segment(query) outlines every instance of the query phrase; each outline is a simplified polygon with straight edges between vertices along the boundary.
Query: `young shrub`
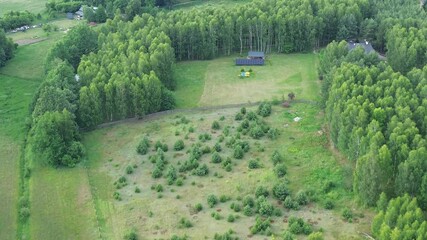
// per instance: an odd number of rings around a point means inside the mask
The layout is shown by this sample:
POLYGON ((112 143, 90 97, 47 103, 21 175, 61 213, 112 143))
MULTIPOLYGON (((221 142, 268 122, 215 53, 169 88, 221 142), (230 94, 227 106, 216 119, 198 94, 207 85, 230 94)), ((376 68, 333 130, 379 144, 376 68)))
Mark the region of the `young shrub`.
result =
POLYGON ((287 198, 286 197, 290 195, 290 192, 288 188, 284 182, 282 182, 274 185, 272 190, 273 196, 279 200, 283 201, 287 198))
POLYGON ((157 151, 160 147, 160 149, 164 150, 162 149, 163 145, 160 140, 157 140, 154 146, 154 151, 157 151))
POLYGON ((191 221, 185 218, 181 218, 178 225, 179 228, 190 228, 194 225, 190 222, 191 221))
POLYGON ((196 204, 194 208, 196 211, 197 212, 199 212, 203 210, 203 205, 201 203, 197 203, 199 204, 196 204))
POLYGON ((232 209, 236 212, 240 212, 242 207, 239 203, 234 203, 233 208, 232 209))
POLYGON ((306 223, 302 218, 290 217, 289 220, 289 231, 294 234, 303 234, 308 235, 312 232, 312 228, 310 224, 306 223))
POLYGON ((124 240, 138 240, 138 237, 135 229, 132 228, 132 229, 127 232, 124 236, 124 240))
POLYGON ((253 198, 250 196, 248 195, 244 197, 242 201, 244 206, 249 206, 251 208, 255 206, 255 202, 253 198))
POLYGON ((295 236, 289 231, 287 230, 283 232, 282 235, 282 239, 285 240, 296 240, 295 236))
POLYGON ((156 166, 152 172, 152 178, 155 178, 156 179, 161 177, 162 175, 162 170, 160 168, 156 166))
POLYGON ((307 205, 309 201, 308 197, 305 191, 301 190, 296 194, 295 201, 296 199, 296 202, 300 205, 307 205))
POLYGON ((211 128, 214 130, 219 130, 220 129, 220 125, 218 121, 214 121, 212 124, 211 128))
POLYGON ((240 113, 244 115, 245 115, 247 111, 245 107, 243 107, 240 109, 240 113))
POLYGON ((140 193, 141 191, 139 187, 135 187, 135 193, 140 193))
POLYGON ((267 137, 272 140, 276 140, 278 138, 279 134, 279 130, 276 128, 270 128, 267 133, 267 137))
POLYGON ((113 193, 113 198, 119 201, 123 200, 122 199, 119 192, 118 193, 117 191, 113 193))
POLYGON ((216 220, 220 220, 222 218, 220 214, 217 212, 213 212, 211 213, 211 217, 212 217, 216 220))
POLYGON ((253 159, 249 160, 248 164, 248 168, 251 169, 256 169, 261 168, 261 164, 259 163, 259 159, 253 159))
POLYGON ((255 194, 256 198, 259 198, 261 196, 267 197, 269 196, 269 192, 267 188, 263 186, 257 186, 256 191, 255 189, 255 194))
POLYGON ((264 133, 261 127, 257 124, 256 124, 252 126, 249 133, 251 137, 255 139, 259 139, 264 136, 264 133))
POLYGON ((265 117, 270 116, 271 112, 271 104, 266 102, 262 103, 258 106, 257 114, 263 117, 265 117))
POLYGON ((214 195, 212 194, 207 197, 207 202, 209 207, 212 208, 218 203, 218 198, 214 195))
POLYGON ((244 155, 244 152, 241 146, 240 145, 236 145, 234 148, 233 157, 236 159, 242 159, 244 155))
POLYGON ((184 182, 183 178, 179 177, 180 178, 177 178, 176 182, 175 182, 177 186, 183 186, 183 180, 184 182))
POLYGON ((286 175, 287 171, 287 170, 286 166, 283 163, 279 163, 281 164, 277 164, 274 168, 274 171, 277 177, 280 178, 284 177, 286 175))
POLYGON ((222 132, 224 136, 229 136, 230 134, 230 128, 231 127, 228 126, 224 127, 224 128, 222 132))
POLYGON ((288 209, 298 210, 299 208, 299 207, 298 203, 293 200, 291 196, 287 196, 285 200, 284 201, 284 207, 288 209))
POLYGON ((211 148, 210 147, 206 145, 206 147, 205 145, 202 149, 202 154, 206 154, 211 153, 211 148))
POLYGON ((235 221, 235 219, 234 215, 231 214, 227 217, 227 221, 231 223, 235 221))
POLYGON ((181 236, 173 235, 170 240, 189 240, 189 237, 186 235, 179 237, 181 236))
POLYGON ((246 115, 246 119, 248 119, 250 121, 254 121, 258 119, 257 115, 253 111, 249 111, 246 115))
POLYGON ((254 234, 261 233, 261 234, 265 233, 267 229, 271 227, 270 220, 269 218, 264 219, 260 217, 258 217, 257 216, 255 225, 253 225, 250 229, 251 233, 254 234))
POLYGON ((249 129, 250 127, 250 123, 248 119, 244 119, 246 120, 243 120, 241 124, 238 126, 241 127, 243 129, 249 129))
POLYGON ((24 206, 20 208, 19 211, 19 217, 21 222, 26 222, 30 215, 30 209, 28 207, 24 207, 24 206))
POLYGON ((276 150, 275 150, 272 155, 271 157, 271 161, 272 161, 274 165, 276 165, 283 162, 284 161, 284 157, 276 150))
POLYGON ((219 199, 220 202, 223 203, 224 203, 230 200, 231 198, 230 197, 225 195, 221 195, 219 199))
POLYGON ((209 171, 208 166, 205 164, 202 165, 197 168, 198 169, 193 170, 193 174, 199 176, 204 176, 208 175, 209 171))
POLYGON ((193 126, 190 126, 188 129, 189 134, 190 133, 194 133, 195 130, 193 126))
POLYGON ((352 211, 348 208, 346 207, 342 212, 342 217, 346 220, 351 223, 353 219, 354 215, 352 211))
POLYGON ((132 174, 134 170, 135 169, 131 166, 129 164, 126 168, 126 170, 125 170, 127 174, 132 174))
POLYGON ((237 121, 239 121, 243 120, 244 115, 243 114, 239 112, 239 114, 238 112, 235 116, 235 120, 237 121))
POLYGON ((184 149, 185 145, 184 146, 184 141, 182 140, 177 140, 174 145, 174 150, 176 151, 180 151, 184 149))
POLYGON ((167 180, 168 184, 171 185, 174 183, 177 178, 177 172, 175 168, 171 165, 167 168, 166 173, 165 177, 167 178, 167 180))
POLYGON ((220 121, 224 121, 225 120, 225 116, 221 116, 220 119, 220 121))
POLYGON ((261 196, 257 199, 256 203, 256 207, 260 215, 268 217, 273 215, 274 211, 274 207, 265 197, 261 196))
POLYGON ((201 142, 205 142, 209 140, 211 140, 211 135, 207 133, 202 133, 204 134, 200 134, 199 137, 198 137, 201 142))
POLYGON ((162 185, 160 184, 158 184, 155 188, 156 191, 159 192, 163 192, 163 190, 164 190, 162 185))
POLYGON ((214 146, 214 150, 217 152, 221 152, 222 150, 221 145, 217 142, 214 146))
POLYGON ((324 208, 329 210, 334 208, 335 204, 334 203, 331 199, 326 199, 324 203, 324 208))
POLYGON ((248 205, 246 205, 243 209, 243 214, 246 216, 252 216, 253 214, 253 209, 248 205))
POLYGON ((143 155, 147 154, 149 147, 149 141, 147 137, 144 137, 139 143, 137 147, 137 153, 143 155))
POLYGON ((215 151, 212 155, 211 162, 214 163, 221 163, 222 161, 222 159, 220 155, 216 152, 215 151))

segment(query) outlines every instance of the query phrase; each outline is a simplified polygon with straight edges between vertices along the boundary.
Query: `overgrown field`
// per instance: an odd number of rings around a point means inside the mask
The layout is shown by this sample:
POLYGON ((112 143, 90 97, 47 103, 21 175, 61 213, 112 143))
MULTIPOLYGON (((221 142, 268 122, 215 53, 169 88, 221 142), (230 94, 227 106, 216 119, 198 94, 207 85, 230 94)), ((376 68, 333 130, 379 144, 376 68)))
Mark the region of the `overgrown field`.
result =
POLYGON ((255 66, 249 67, 235 66, 234 60, 238 56, 226 57, 222 57, 217 59, 204 61, 180 62, 176 64, 174 75, 177 81, 177 89, 176 94, 178 107, 188 108, 190 107, 219 105, 235 103, 243 103, 260 101, 273 98, 280 99, 284 96, 287 98, 287 94, 292 91, 301 99, 315 100, 319 98, 318 91, 319 87, 316 79, 315 64, 316 58, 314 54, 273 54, 268 56, 265 66, 255 66), (239 77, 241 69, 248 71, 252 68, 253 74, 248 78, 243 78, 239 77))
POLYGON ((352 201, 351 186, 351 167, 342 165, 328 149, 327 137, 321 127, 324 119, 318 106, 306 104, 296 104, 290 109, 274 107, 271 116, 265 118, 257 116, 258 120, 250 120, 258 108, 248 108, 246 113, 236 118, 241 109, 229 109, 216 112, 209 111, 170 115, 147 121, 123 124, 86 133, 84 140, 88 154, 87 167, 93 191, 99 226, 104 237, 118 240, 133 227, 143 239, 168 239, 175 234, 179 236, 187 235, 194 239, 212 239, 215 233, 223 234, 230 229, 240 238, 265 239, 264 232, 279 235, 285 230, 291 229, 287 221, 298 216, 311 226, 311 231, 323 230, 326 239, 359 239, 358 231, 369 231, 370 217, 363 214, 352 201), (255 233, 256 211, 270 220, 271 227, 255 233), (262 193, 261 186, 269 193, 266 198, 260 197, 262 193), (140 151, 143 155, 137 153, 137 146, 143 141, 140 151), (300 122, 293 122, 296 116, 303 118, 300 122), (347 212, 346 221, 342 215, 343 211, 347 212), (279 156, 271 157, 276 150, 279 156), (181 139, 184 149, 178 145, 181 139), (251 205, 248 199, 252 199, 255 203, 251 205), (157 146, 164 150, 155 150, 157 146), (267 132, 259 131, 258 127, 267 132), (270 131, 265 128, 276 129, 270 131))

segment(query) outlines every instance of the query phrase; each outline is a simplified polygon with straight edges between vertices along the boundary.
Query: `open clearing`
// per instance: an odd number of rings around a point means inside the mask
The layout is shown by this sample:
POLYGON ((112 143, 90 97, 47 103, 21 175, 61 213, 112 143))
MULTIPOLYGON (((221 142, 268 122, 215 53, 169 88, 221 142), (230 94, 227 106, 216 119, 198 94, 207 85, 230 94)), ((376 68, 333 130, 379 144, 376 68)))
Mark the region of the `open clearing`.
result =
MULTIPOLYGON (((87 148, 89 180, 96 190, 94 195, 101 231, 106 238, 120 239, 128 229, 135 227, 143 239, 170 238, 173 234, 182 235, 187 234, 193 239, 212 238, 215 233, 222 233, 232 228, 242 240, 251 235, 249 229, 255 222, 255 217, 247 217, 241 212, 237 213, 230 209, 230 203, 242 204, 241 199, 247 195, 253 195, 256 187, 261 185, 270 189, 279 180, 274 174, 270 156, 274 150, 278 150, 285 158, 288 174, 283 181, 288 182, 293 196, 300 190, 314 191, 319 201, 302 207, 299 211, 288 210, 271 197, 267 198, 284 214, 279 217, 273 217, 272 230, 276 235, 287 228, 286 220, 291 216, 297 216, 313 223, 315 229, 323 228, 326 239, 361 239, 357 231, 369 231, 370 216, 356 219, 354 224, 342 221, 340 214, 344 207, 348 207, 361 214, 352 201, 351 187, 345 184, 347 178, 351 177, 328 150, 327 138, 325 134, 320 134, 323 118, 318 107, 306 104, 297 104, 290 109, 275 107, 272 116, 265 118, 269 126, 280 129, 280 137, 274 141, 264 137, 257 141, 245 135, 241 135, 241 140, 249 141, 250 149, 241 160, 234 159, 232 150, 225 144, 236 134, 239 122, 233 119, 239 109, 229 109, 218 112, 213 111, 197 112, 185 115, 188 123, 182 123, 182 116, 171 115, 152 120, 118 125, 85 134, 84 143, 87 148), (165 178, 153 179, 151 175, 154 167, 148 156, 156 154, 152 146, 157 140, 167 144, 169 149, 165 154, 166 161, 178 170, 189 156, 187 151, 191 145, 200 142, 198 136, 203 133, 209 133, 213 138, 201 144, 212 147, 224 134, 225 127, 229 125, 229 134, 220 144, 222 148, 220 154, 223 158, 232 157, 232 169, 229 173, 219 164, 211 163, 211 152, 202 156, 200 164, 206 163, 210 171, 207 176, 196 176, 189 173, 178 173, 183 179, 183 186, 168 185, 165 178), (141 156, 136 153, 136 146, 145 135, 151 140, 151 148, 147 155, 141 156), (211 194, 218 196, 225 195, 232 199, 213 208, 208 207, 206 198, 211 194), (324 198, 335 200, 336 210, 325 210, 322 206, 324 198), (248 169, 248 160, 259 158, 262 168, 258 169, 248 169), (189 229, 179 227, 179 221, 182 217, 189 220, 195 225, 189 229), (114 184, 121 176, 127 178, 127 186, 120 189, 115 188, 114 184), (176 152, 173 148, 174 142, 181 138, 185 143, 184 150, 176 152), (327 182, 333 182, 335 187, 327 192, 321 191, 327 182), (221 130, 211 130, 211 124, 216 119, 221 125, 221 130), (232 223, 226 222, 229 213, 239 217, 232 223), (204 209, 196 214, 193 207, 200 202, 204 209), (164 187, 162 192, 153 191, 159 183, 164 187), (211 215, 215 211, 222 217, 216 221, 211 215), (132 166, 133 174, 125 174, 127 166, 132 166), (293 116, 300 116, 303 120, 297 123, 293 121, 293 116), (113 196, 115 192, 119 193, 122 201, 115 200, 113 196), (196 130, 192 133, 188 132, 191 126, 196 130), (141 193, 135 193, 136 186, 140 189, 141 193), (224 121, 219 120, 224 115, 224 121)), ((254 235, 250 239, 266 239, 261 235, 254 235)))
POLYGON ((27 10, 35 14, 40 13, 45 10, 45 5, 47 2, 47 0, 2 0, 0 4, 1 4, 0 11, 0 16, 9 11, 23 11, 27 10))
POLYGON ((254 102, 263 100, 280 99, 284 96, 287 98, 287 94, 292 91, 301 99, 315 100, 319 98, 318 90, 319 88, 319 83, 316 79, 315 64, 316 58, 314 54, 273 54, 268 56, 265 66, 255 66, 249 67, 235 66, 234 61, 237 56, 219 58, 214 60, 205 61, 183 62, 177 62, 174 75, 177 80, 177 90, 176 94, 178 107, 212 106, 217 105, 254 102), (246 70, 252 69, 254 74, 248 78, 240 78, 239 75, 242 68, 246 70))

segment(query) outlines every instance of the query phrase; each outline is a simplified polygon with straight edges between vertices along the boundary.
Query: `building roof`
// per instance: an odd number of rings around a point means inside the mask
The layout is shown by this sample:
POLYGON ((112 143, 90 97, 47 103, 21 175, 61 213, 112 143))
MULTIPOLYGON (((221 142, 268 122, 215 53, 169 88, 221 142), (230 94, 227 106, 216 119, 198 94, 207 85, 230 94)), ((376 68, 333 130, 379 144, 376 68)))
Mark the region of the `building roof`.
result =
POLYGON ((236 59, 236 65, 241 66, 247 66, 260 65, 264 65, 264 59, 236 59))
POLYGON ((366 54, 368 54, 372 52, 376 52, 375 51, 371 44, 367 41, 364 41, 360 43, 349 42, 348 45, 348 50, 351 51, 357 47, 360 46, 364 49, 366 54))
POLYGON ((263 58, 265 56, 264 52, 253 51, 249 51, 248 56, 249 57, 256 57, 263 58))

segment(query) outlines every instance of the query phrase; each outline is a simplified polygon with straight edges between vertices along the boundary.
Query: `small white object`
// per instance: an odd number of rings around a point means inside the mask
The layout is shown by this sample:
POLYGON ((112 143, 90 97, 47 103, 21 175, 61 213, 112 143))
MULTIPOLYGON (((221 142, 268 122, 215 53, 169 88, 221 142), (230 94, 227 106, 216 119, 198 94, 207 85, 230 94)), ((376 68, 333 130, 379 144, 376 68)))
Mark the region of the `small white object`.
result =
POLYGON ((294 120, 295 122, 299 122, 302 118, 298 117, 295 117, 294 120))

